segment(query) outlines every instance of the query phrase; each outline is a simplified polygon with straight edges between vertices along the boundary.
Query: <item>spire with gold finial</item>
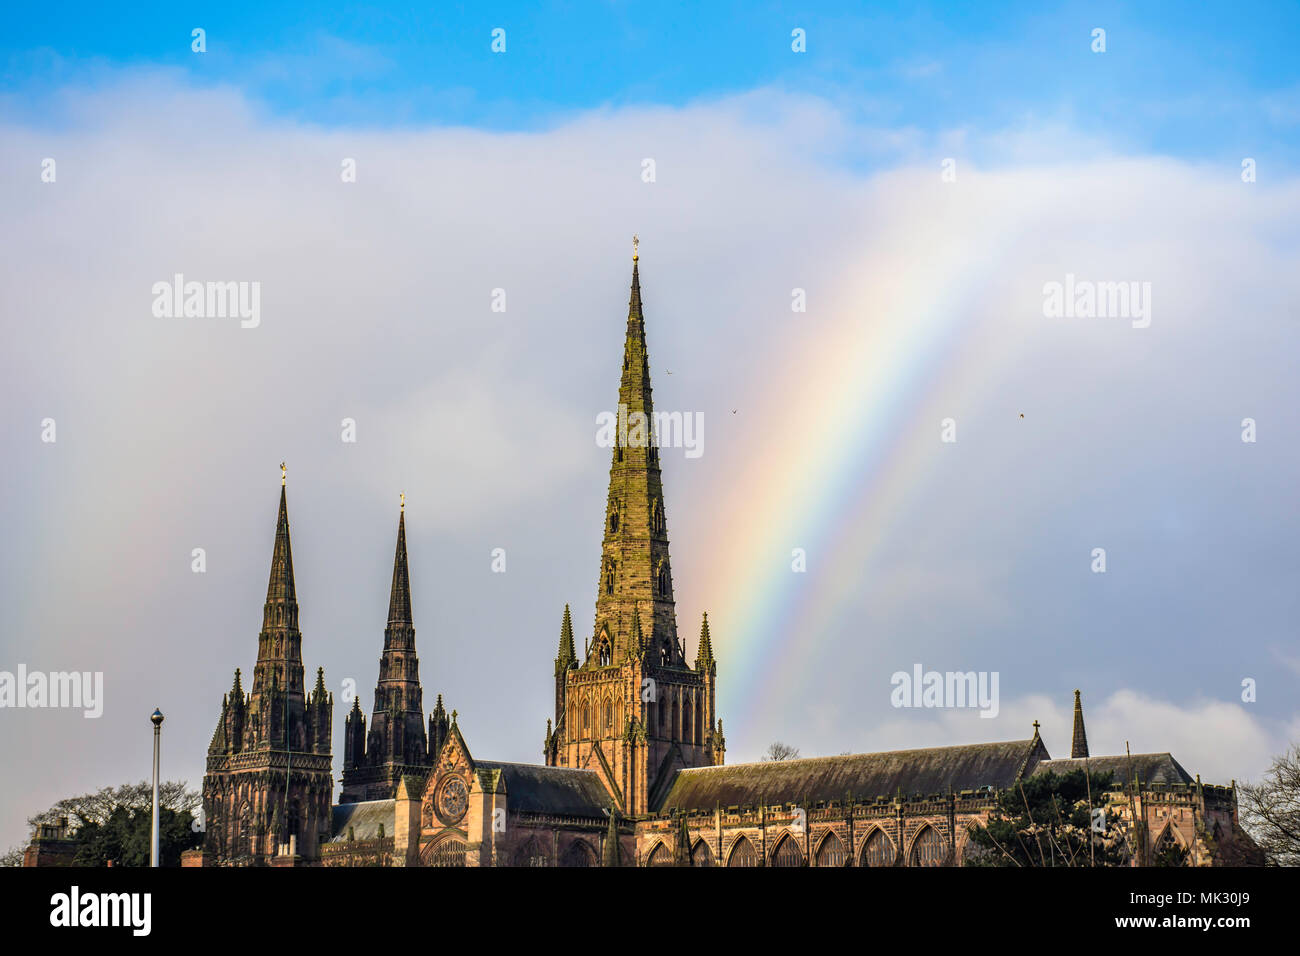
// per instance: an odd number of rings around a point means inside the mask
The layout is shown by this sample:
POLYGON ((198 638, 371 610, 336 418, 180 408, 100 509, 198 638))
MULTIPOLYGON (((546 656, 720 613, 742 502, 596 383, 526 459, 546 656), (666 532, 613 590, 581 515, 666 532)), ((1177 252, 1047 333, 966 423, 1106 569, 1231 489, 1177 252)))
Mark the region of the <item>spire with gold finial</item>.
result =
POLYGON ((634 249, 633 262, 637 261, 639 258, 638 250, 639 244, 639 240, 638 236, 634 233, 633 240, 633 245, 634 249))
POLYGON ((286 485, 286 477, 287 475, 286 464, 283 460, 280 464, 282 475, 282 487, 286 485))

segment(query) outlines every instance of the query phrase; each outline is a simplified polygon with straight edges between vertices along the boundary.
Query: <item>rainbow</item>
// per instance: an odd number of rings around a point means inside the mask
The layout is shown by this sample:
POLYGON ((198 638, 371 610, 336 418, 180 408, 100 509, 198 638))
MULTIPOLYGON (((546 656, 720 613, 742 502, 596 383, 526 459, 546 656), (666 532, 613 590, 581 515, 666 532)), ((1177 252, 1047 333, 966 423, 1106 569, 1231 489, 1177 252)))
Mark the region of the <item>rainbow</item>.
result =
POLYGON ((973 410, 969 401, 959 409, 939 408, 938 385, 955 386, 961 396, 978 396, 981 384, 1013 357, 1000 341, 998 351, 972 343, 979 325, 970 306, 986 276, 994 273, 1000 250, 986 246, 965 255, 958 269, 931 253, 907 257, 898 251, 871 257, 871 290, 848 289, 829 310, 831 317, 794 352, 790 342, 781 343, 768 367, 789 380, 765 388, 766 401, 749 416, 764 428, 746 439, 763 444, 762 467, 749 470, 744 480, 754 483, 739 497, 743 512, 721 511, 707 539, 724 543, 722 554, 713 555, 698 594, 707 601, 725 682, 723 717, 730 736, 744 736, 777 680, 807 683, 812 675, 798 666, 801 649, 816 644, 835 612, 857 585, 857 572, 889 531, 903 504, 942 458, 946 446, 939 441, 941 419, 973 410), (791 553, 796 546, 806 550, 809 574, 792 573, 791 553))

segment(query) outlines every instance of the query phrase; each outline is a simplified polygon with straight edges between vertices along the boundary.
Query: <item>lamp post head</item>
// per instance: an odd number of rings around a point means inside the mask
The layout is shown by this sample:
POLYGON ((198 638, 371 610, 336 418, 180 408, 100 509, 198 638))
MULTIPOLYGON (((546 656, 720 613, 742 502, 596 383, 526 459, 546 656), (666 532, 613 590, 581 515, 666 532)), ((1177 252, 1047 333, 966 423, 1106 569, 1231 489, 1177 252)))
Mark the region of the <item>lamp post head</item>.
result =
POLYGON ((150 719, 156 728, 161 726, 164 719, 164 716, 159 709, 155 709, 150 719))

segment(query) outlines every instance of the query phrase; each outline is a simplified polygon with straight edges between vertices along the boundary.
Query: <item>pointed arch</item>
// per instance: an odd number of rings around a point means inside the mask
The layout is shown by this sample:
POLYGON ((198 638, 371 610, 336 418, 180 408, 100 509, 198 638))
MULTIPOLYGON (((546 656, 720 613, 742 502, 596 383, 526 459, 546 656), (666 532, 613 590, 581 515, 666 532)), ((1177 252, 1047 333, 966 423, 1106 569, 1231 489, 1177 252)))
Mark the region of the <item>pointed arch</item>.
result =
POLYGON ((653 867, 673 865, 673 855, 662 841, 655 844, 647 857, 646 866, 653 867))
POLYGON ((422 855, 422 860, 425 866, 450 868, 465 867, 466 861, 467 846, 464 840, 454 836, 442 840, 427 847, 422 855))
POLYGON ((770 865, 774 867, 799 867, 804 865, 804 856, 794 836, 786 831, 778 840, 771 854, 770 865))
POLYGON ((872 829, 863 843, 859 855, 859 866, 870 866, 875 867, 895 865, 897 853, 895 845, 885 832, 878 826, 872 829))
POLYGON ((913 838, 908 859, 910 866, 943 866, 947 848, 943 839, 938 830, 929 824, 924 824, 913 838))
POLYGON ((550 855, 544 841, 539 839, 536 834, 530 834, 527 840, 517 846, 512 856, 511 865, 517 867, 546 867, 550 865, 550 855))
POLYGON ((569 844, 561 856, 560 867, 597 867, 597 858, 594 850, 586 841, 579 839, 569 844))
POLYGON ((695 867, 712 867, 714 864, 713 854, 707 842, 703 838, 699 838, 695 843, 691 849, 690 856, 691 865, 695 867))
POLYGON ((731 845, 727 858, 727 867, 755 867, 759 866, 758 855, 752 842, 746 836, 740 835, 731 845))
POLYGON ((828 830, 820 841, 815 853, 815 859, 817 867, 837 867, 847 865, 848 855, 843 842, 834 830, 828 830))

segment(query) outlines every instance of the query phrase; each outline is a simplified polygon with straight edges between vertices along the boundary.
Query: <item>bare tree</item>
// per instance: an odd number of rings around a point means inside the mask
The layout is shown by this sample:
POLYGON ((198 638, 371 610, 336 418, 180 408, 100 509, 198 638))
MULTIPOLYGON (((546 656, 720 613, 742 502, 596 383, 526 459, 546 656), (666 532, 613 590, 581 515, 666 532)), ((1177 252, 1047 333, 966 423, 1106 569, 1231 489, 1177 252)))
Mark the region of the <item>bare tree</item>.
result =
POLYGON ((1245 829, 1251 834, 1271 865, 1300 866, 1300 745, 1295 745, 1288 751, 1276 758, 1260 783, 1238 785, 1239 807, 1245 829))
MULTIPOLYGON (((56 823, 61 818, 67 818, 73 832, 88 824, 104 825, 114 810, 120 807, 132 812, 150 810, 152 803, 152 784, 148 780, 133 784, 127 784, 116 787, 103 787, 99 791, 61 800, 47 810, 28 818, 28 824, 34 828, 42 824, 56 823)), ((201 804, 201 795, 188 789, 183 781, 166 781, 159 784, 159 797, 160 809, 169 809, 177 812, 192 811, 201 804)))
POLYGON ((0 867, 22 867, 25 851, 23 847, 15 847, 0 855, 0 867))
POLYGON ((775 741, 769 745, 762 758, 763 761, 783 761, 795 759, 799 757, 799 751, 797 748, 779 741, 775 741))

